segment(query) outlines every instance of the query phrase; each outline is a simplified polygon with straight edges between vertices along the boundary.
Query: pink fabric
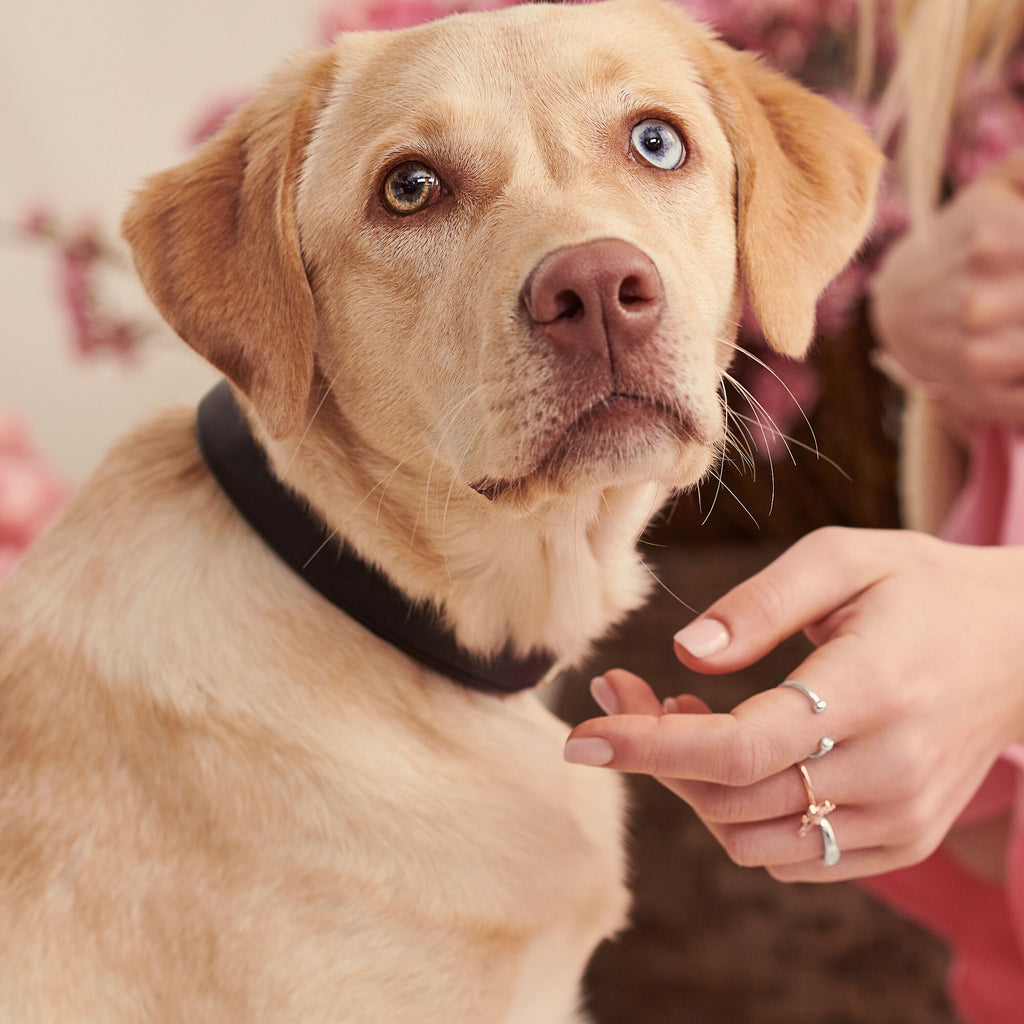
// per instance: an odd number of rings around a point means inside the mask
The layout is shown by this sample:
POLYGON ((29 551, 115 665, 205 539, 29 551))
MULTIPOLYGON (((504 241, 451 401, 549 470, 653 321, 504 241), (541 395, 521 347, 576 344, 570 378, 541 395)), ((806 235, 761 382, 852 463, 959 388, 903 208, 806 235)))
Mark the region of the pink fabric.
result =
MULTIPOLYGON (((950 998, 967 1024, 1019 1024, 1024 1018, 1024 784, 1024 747, 1015 744, 1004 752, 961 819, 978 822, 1009 812, 1012 826, 1006 857, 1006 881, 1001 886, 976 877, 941 850, 919 865, 864 881, 865 888, 933 931, 950 945, 953 956, 949 979, 950 998)), ((947 519, 941 535, 954 542, 987 545, 1024 545, 1024 432, 990 426, 978 432, 972 448, 969 476, 947 519)))
POLYGON ((969 474, 964 489, 951 510, 941 535, 954 542, 984 545, 1024 545, 1024 431, 998 427, 988 427, 978 432, 972 448, 969 474))

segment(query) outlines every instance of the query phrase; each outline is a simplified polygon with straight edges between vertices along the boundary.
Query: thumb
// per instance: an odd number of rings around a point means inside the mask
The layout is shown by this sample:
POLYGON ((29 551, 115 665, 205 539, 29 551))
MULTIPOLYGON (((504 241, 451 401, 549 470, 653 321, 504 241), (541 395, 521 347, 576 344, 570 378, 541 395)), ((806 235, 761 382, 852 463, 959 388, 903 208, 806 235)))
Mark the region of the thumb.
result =
POLYGON ((886 571, 885 549, 893 542, 890 532, 828 527, 805 536, 764 569, 730 591, 674 637, 676 654, 687 667, 706 673, 715 674, 747 667, 765 655, 782 641, 833 614, 877 581, 886 571))

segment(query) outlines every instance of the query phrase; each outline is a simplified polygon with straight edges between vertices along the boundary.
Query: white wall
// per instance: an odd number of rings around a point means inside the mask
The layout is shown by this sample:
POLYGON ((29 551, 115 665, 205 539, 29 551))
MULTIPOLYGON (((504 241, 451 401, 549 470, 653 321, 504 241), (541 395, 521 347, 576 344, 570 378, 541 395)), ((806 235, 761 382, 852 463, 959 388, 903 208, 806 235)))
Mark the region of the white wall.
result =
MULTIPOLYGON (((44 248, 12 240, 8 229, 34 204, 46 204, 71 225, 89 215, 113 238, 130 191, 146 176, 185 157, 187 132, 212 99, 254 85, 288 52, 313 43, 322 0, 176 0, 174 4, 140 0, 38 0, 23 4, 11 0, 0 7, 0 405, 24 412, 45 454, 66 477, 79 482, 94 466, 113 439, 160 407, 194 401, 213 378, 211 370, 171 335, 147 347, 139 364, 129 368, 109 359, 82 361, 71 353, 64 312, 57 298, 53 254, 44 248)), ((156 323, 157 319, 129 274, 111 276, 111 297, 156 323)))

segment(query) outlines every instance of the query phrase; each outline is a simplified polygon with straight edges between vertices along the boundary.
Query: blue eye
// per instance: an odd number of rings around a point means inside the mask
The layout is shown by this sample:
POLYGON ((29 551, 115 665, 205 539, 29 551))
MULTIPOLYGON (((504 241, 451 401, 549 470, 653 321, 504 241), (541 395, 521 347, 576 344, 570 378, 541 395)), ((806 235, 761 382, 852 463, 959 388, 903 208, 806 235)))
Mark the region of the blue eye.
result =
POLYGON ((679 133, 669 123, 656 119, 647 119, 634 126, 631 132, 631 150, 645 162, 658 169, 671 170, 678 168, 684 161, 686 154, 685 146, 679 133))

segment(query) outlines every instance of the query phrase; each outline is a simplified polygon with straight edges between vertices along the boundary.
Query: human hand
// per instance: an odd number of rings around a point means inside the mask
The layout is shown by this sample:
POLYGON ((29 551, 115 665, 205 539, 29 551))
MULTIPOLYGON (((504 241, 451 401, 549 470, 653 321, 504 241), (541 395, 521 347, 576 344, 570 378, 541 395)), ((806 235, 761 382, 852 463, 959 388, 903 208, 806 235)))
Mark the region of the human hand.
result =
POLYGON ((893 245, 870 287, 872 324, 898 379, 919 386, 961 420, 1024 426, 1024 151, 1019 151, 996 170, 963 189, 929 221, 917 227, 893 245))
POLYGON ((691 805, 735 862, 747 866, 765 866, 776 879, 791 881, 830 881, 870 875, 917 863, 935 850, 1006 745, 1024 736, 1024 633, 1020 618, 1024 588, 1024 548, 981 548, 955 545, 910 532, 826 528, 805 537, 764 570, 732 590, 677 636, 676 655, 691 669, 716 675, 750 665, 787 637, 803 629, 818 648, 791 674, 828 703, 823 714, 814 714, 806 696, 791 688, 776 688, 754 695, 726 714, 715 714, 695 696, 677 697, 666 709, 643 679, 616 669, 595 680, 593 692, 610 717, 586 721, 573 730, 565 751, 568 760, 650 774, 691 805), (796 833, 809 801, 796 765, 805 760, 818 801, 831 800, 839 807, 828 817, 843 855, 836 866, 825 867, 817 828, 802 840, 796 833), (834 740, 834 750, 808 761, 824 735, 834 740))

